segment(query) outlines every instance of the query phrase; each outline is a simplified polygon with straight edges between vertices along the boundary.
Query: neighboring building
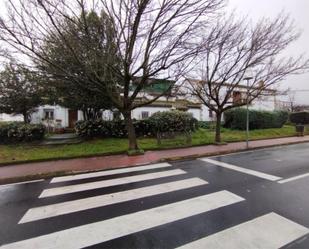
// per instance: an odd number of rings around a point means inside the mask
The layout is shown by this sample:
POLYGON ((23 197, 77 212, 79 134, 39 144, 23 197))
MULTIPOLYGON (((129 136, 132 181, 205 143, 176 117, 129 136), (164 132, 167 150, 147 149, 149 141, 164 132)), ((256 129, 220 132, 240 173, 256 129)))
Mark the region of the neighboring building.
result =
MULTIPOLYGON (((274 111, 276 107, 276 101, 277 91, 272 89, 265 89, 258 98, 251 103, 249 107, 251 109, 259 110, 274 111)), ((247 93, 247 89, 248 89, 246 85, 238 85, 238 86, 234 88, 231 97, 227 103, 228 106, 228 104, 237 103, 246 103, 247 93)), ((186 80, 191 82, 190 83, 185 85, 184 89, 190 89, 190 85, 191 84, 201 84, 200 80, 191 79, 186 80)), ((223 83, 225 84, 220 84, 220 91, 222 92, 226 91, 231 88, 231 84, 227 83, 223 83)), ((190 90, 185 90, 184 96, 185 95, 190 95, 185 92, 190 92, 190 90)), ((221 95, 225 96, 225 93, 221 95)))
MULTIPOLYGON (((132 111, 132 117, 135 119, 145 119, 149 117, 153 114, 159 111, 178 110, 186 111, 192 114, 194 118, 200 121, 211 121, 215 120, 215 114, 211 111, 197 99, 195 97, 184 94, 177 94, 170 92, 166 95, 159 98, 154 102, 146 106, 137 108, 132 111)), ((56 105, 46 105, 44 106, 40 106, 32 116, 32 123, 43 123, 47 126, 51 127, 66 128, 73 128, 77 120, 83 120, 83 111, 73 110, 56 105)), ((143 101, 152 99, 168 89, 169 85, 174 82, 163 80, 152 80, 155 82, 143 93, 141 93, 137 96, 136 101, 143 101)), ((267 90, 265 96, 262 96, 251 105, 249 108, 261 110, 274 110, 275 106, 276 98, 274 90, 267 90)), ((246 94, 246 86, 239 86, 233 93, 233 97, 230 101, 244 101, 246 94)), ((120 115, 118 112, 113 112, 109 110, 103 111, 102 118, 105 120, 111 120, 120 115)), ((16 119, 21 122, 22 118, 17 116, 13 117, 5 114, 3 120, 8 121, 16 119)))

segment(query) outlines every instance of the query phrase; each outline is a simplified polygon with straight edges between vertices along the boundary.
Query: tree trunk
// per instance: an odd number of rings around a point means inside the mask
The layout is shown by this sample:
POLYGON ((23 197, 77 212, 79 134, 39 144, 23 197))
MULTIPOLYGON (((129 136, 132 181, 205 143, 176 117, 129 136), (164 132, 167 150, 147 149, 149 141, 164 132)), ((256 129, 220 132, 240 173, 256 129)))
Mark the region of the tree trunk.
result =
POLYGON ((24 113, 23 114, 24 123, 26 124, 30 123, 30 119, 28 113, 26 112, 24 113))
POLYGON ((221 126, 222 112, 218 113, 216 115, 216 123, 215 138, 215 142, 217 143, 221 143, 221 126))
POLYGON ((123 114, 125 119, 127 131, 128 133, 129 146, 129 150, 139 150, 136 137, 135 128, 134 128, 132 119, 131 115, 131 111, 127 112, 126 112, 123 114))

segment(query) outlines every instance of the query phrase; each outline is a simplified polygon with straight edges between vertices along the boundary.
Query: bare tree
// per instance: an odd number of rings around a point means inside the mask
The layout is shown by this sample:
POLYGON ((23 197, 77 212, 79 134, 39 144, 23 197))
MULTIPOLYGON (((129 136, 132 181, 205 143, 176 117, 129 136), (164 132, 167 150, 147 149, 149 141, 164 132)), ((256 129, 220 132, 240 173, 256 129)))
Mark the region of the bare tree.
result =
MULTIPOLYGON (((62 72, 62 77, 68 76, 74 80, 74 75, 51 61, 48 54, 44 52, 44 45, 49 37, 60 37, 65 48, 80 65, 85 73, 83 76, 93 89, 98 89, 98 94, 103 93, 108 95, 112 103, 123 115, 126 121, 129 137, 129 149, 138 149, 131 114, 132 110, 138 107, 150 104, 170 91, 172 84, 163 92, 155 96, 149 96, 146 89, 153 83, 152 78, 172 79, 176 81, 187 71, 190 63, 197 55, 200 48, 197 42, 201 27, 213 20, 214 15, 223 6, 224 0, 164 0, 160 1, 142 0, 97 0, 93 1, 77 0, 66 1, 62 0, 8 0, 8 16, 0 19, 0 39, 6 42, 16 51, 28 56, 35 62, 39 61, 50 64, 50 66, 57 68, 58 72, 62 72), (86 14, 91 11, 98 13, 104 12, 106 20, 113 23, 115 35, 113 39, 115 46, 111 46, 110 58, 104 57, 108 68, 105 72, 111 74, 110 82, 102 81, 98 69, 93 63, 89 66, 89 60, 82 60, 72 45, 70 40, 65 39, 63 35, 63 22, 76 22, 76 20, 85 19, 82 23, 85 33, 91 36, 86 21, 86 14), (119 56, 121 63, 114 64, 112 57, 115 53, 114 48, 119 56)), ((95 54, 99 53, 86 43, 82 46, 87 46, 95 54)), ((76 75, 76 83, 81 82, 80 75, 76 75)), ((100 29, 95 32, 102 32, 102 36, 107 34, 100 29)))
POLYGON ((296 101, 295 95, 296 95, 295 91, 294 91, 289 88, 287 91, 287 95, 288 107, 288 111, 291 112, 295 112, 297 106, 296 101))
POLYGON ((197 80, 192 80, 192 75, 187 75, 188 79, 190 92, 199 99, 212 111, 216 113, 216 133, 215 138, 216 142, 221 142, 221 134, 220 126, 223 113, 229 109, 242 106, 252 102, 266 93, 289 75, 301 73, 308 69, 309 62, 301 56, 295 59, 283 56, 285 49, 301 35, 296 30, 288 15, 281 14, 273 20, 265 19, 261 19, 258 23, 254 24, 250 23, 247 18, 237 19, 233 15, 225 19, 219 19, 216 25, 211 28, 207 28, 203 34, 204 38, 203 42, 204 46, 203 51, 200 53, 196 68, 195 75, 198 74, 200 78, 197 80), (245 79, 249 72, 252 78, 247 89, 245 79))

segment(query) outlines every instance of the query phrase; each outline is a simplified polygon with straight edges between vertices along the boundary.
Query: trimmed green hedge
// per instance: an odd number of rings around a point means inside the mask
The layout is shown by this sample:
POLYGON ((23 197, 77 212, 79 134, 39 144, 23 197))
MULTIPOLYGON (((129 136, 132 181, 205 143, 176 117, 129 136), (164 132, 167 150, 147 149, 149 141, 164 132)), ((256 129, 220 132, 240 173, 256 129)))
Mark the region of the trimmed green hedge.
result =
MULTIPOLYGON (((287 122, 288 118, 288 113, 284 111, 277 111, 273 112, 265 111, 249 110, 249 123, 250 129, 260 129, 277 128, 281 128, 287 122)), ((246 109, 242 108, 237 108, 225 112, 224 115, 225 122, 224 123, 224 127, 233 129, 244 130, 246 129, 246 117, 247 113, 246 109)))
POLYGON ((166 111, 162 112, 158 112, 153 114, 149 119, 151 125, 154 132, 154 133, 161 132, 191 132, 197 129, 198 127, 198 122, 190 113, 179 111, 166 111))
POLYGON ((304 125, 309 124, 309 112, 298 112, 294 113, 291 113, 289 117, 290 122, 292 122, 294 124, 299 124, 304 125))
MULTIPOLYGON (((133 122, 135 129, 137 137, 151 137, 155 136, 157 132, 178 132, 191 131, 195 130, 198 126, 196 119, 193 118, 191 114, 183 112, 177 111, 170 111, 166 112, 160 112, 153 114, 150 118, 143 120, 134 120, 133 122)), ((123 138, 127 137, 127 133, 125 124, 124 120, 107 121, 101 120, 97 120, 93 121, 77 121, 75 128, 76 132, 79 136, 86 137, 108 137, 123 138)))
MULTIPOLYGON (((105 137, 124 138, 128 136, 124 120, 105 121, 103 120, 91 120, 87 121, 78 121, 75 126, 75 130, 78 135, 84 137, 105 137)), ((135 129, 137 137, 144 136, 152 136, 152 127, 149 120, 140 120, 138 121, 134 120, 133 122, 135 129)))
POLYGON ((45 133, 45 129, 44 125, 38 124, 27 124, 20 122, 1 122, 0 125, 0 143, 3 144, 22 142, 29 142, 33 141, 42 140, 44 137, 45 133))

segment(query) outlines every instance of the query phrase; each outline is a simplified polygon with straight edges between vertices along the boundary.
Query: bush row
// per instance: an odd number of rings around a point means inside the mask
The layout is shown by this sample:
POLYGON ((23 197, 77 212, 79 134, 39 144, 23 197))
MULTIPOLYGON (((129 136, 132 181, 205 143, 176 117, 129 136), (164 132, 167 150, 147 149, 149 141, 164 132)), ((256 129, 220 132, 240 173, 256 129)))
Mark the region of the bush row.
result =
MULTIPOLYGON (((85 121, 78 121, 75 126, 75 130, 78 135, 82 137, 105 137, 124 138, 128 136, 124 120, 105 121, 103 120, 89 120, 85 121)), ((134 120, 133 122, 137 136, 152 136, 152 132, 149 120, 140 120, 138 121, 134 120)))
POLYGON ((295 124, 300 124, 304 125, 309 124, 309 112, 298 112, 294 113, 291 113, 289 118, 290 122, 294 123, 295 124))
POLYGON ((39 124, 27 124, 20 122, 1 122, 0 125, 0 143, 4 144, 9 143, 24 142, 28 142, 40 140, 44 138, 45 132, 45 128, 43 125, 39 124))
POLYGON ((160 133, 167 132, 191 132, 197 129, 198 127, 198 122, 190 113, 179 111, 166 111, 164 112, 160 112, 154 113, 149 119, 149 123, 150 121, 151 128, 155 133, 160 132, 160 133))
MULTIPOLYGON (((168 111, 164 112, 160 112, 156 113, 147 119, 141 120, 134 120, 133 123, 135 128, 136 134, 139 137, 145 136, 150 137, 155 136, 159 132, 189 132, 197 129, 198 125, 197 120, 193 118, 191 114, 183 112, 177 111, 168 111)), ((89 120, 87 121, 77 121, 75 128, 76 132, 79 136, 86 137, 108 137, 123 138, 127 137, 126 125, 124 120, 107 121, 101 120, 89 120)))
MULTIPOLYGON (((280 128, 287 122, 288 118, 288 113, 284 111, 279 111, 271 112, 265 111, 249 110, 249 123, 250 129, 259 129, 276 128, 280 128)), ((233 129, 246 130, 246 121, 247 113, 246 109, 242 108, 236 108, 238 109, 233 109, 225 112, 224 115, 225 122, 224 123, 224 127, 233 129)))
POLYGON ((204 129, 214 129, 216 125, 216 122, 214 121, 198 121, 198 127, 204 129))

